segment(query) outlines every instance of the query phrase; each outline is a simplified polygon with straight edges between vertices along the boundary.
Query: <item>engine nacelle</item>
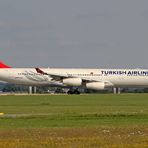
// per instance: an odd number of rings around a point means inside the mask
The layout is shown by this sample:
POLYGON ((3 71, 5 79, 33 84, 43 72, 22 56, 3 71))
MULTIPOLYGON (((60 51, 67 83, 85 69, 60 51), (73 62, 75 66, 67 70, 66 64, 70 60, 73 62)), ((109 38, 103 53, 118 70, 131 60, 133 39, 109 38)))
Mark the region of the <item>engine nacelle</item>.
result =
POLYGON ((105 88, 105 84, 102 82, 89 82, 91 83, 86 83, 86 88, 90 89, 99 90, 104 90, 105 88))
POLYGON ((68 86, 81 86, 82 84, 82 79, 80 78, 66 78, 64 79, 63 80, 63 84, 67 85, 68 86))

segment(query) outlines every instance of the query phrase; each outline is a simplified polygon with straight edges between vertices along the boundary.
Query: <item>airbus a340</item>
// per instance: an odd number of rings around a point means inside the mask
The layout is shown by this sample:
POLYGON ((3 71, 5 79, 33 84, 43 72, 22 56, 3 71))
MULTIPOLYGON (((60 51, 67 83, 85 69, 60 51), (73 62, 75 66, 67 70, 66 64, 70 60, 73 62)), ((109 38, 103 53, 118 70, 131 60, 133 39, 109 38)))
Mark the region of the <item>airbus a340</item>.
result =
MULTIPOLYGON (((83 87, 88 89, 101 90, 106 89, 104 88, 125 87, 148 87, 148 70, 146 69, 98 69, 100 68, 94 69, 83 69, 61 68, 12 68, 8 66, 2 62, 0 62, 0 80, 10 83, 25 85, 32 86, 49 85, 72 87, 76 88, 83 87)), ((77 88, 73 92, 69 91, 68 93, 79 93, 77 88)))

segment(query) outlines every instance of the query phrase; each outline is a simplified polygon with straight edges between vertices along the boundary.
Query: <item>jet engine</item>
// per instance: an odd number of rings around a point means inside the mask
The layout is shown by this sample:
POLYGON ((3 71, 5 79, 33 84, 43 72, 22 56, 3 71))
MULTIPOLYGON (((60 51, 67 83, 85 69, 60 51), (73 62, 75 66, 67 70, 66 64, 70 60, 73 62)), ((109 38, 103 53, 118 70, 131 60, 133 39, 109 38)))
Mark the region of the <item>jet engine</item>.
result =
POLYGON ((80 78, 66 78, 64 79, 63 80, 63 84, 67 85, 68 86, 81 86, 82 84, 82 79, 80 78))
POLYGON ((102 82, 89 82, 91 83, 86 83, 86 88, 91 89, 97 90, 101 90, 105 89, 105 84, 102 82))

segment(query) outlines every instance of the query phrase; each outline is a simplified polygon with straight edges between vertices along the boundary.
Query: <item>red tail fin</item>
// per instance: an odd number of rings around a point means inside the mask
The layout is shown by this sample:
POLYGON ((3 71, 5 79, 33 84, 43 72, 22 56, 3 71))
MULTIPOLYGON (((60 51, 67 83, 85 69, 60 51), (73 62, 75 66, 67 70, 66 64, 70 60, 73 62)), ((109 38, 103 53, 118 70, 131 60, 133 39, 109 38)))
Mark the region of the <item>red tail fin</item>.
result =
POLYGON ((0 60, 0 68, 10 68, 12 67, 8 66, 2 62, 0 60))

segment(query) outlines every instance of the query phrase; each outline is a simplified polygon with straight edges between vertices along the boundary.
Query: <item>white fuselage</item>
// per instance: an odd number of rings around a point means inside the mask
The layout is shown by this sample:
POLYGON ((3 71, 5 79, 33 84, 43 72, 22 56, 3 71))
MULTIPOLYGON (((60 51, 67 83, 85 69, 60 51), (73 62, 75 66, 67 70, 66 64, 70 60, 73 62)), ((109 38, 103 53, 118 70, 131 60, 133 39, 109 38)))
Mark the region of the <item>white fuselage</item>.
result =
MULTIPOLYGON (((62 69, 46 68, 41 69, 45 72, 52 74, 61 75, 68 75, 68 76, 80 78, 92 81, 93 82, 101 82, 105 83, 106 87, 148 87, 148 70, 142 69, 67 69, 62 69)), ((16 84, 37 86, 40 85, 64 85, 61 81, 57 81, 52 79, 53 78, 49 76, 51 75, 45 75, 38 73, 37 72, 34 68, 1 68, 0 71, 0 80, 16 84)))

